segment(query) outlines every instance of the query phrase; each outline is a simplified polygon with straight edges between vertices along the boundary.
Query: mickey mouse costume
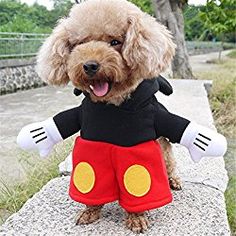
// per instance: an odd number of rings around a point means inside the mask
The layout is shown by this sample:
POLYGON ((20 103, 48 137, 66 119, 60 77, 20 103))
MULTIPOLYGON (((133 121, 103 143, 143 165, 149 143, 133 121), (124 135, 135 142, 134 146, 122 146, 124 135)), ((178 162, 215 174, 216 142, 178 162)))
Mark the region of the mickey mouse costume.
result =
POLYGON ((118 200, 121 206, 129 212, 139 212, 159 207, 171 202, 172 196, 169 187, 167 174, 159 143, 155 140, 161 136, 168 138, 172 143, 179 143, 187 147, 193 160, 197 163, 204 156, 223 156, 227 146, 225 138, 221 135, 211 130, 196 124, 186 119, 171 113, 160 103, 156 99, 155 94, 160 87, 156 79, 143 81, 131 95, 130 99, 125 100, 120 106, 99 102, 94 103, 87 93, 80 106, 60 113, 42 122, 29 125, 23 128, 19 134, 17 140, 18 144, 24 149, 38 148, 41 156, 46 156, 56 143, 71 136, 81 130, 81 136, 76 139, 73 151, 73 166, 69 194, 76 201, 89 205, 99 205, 118 200))

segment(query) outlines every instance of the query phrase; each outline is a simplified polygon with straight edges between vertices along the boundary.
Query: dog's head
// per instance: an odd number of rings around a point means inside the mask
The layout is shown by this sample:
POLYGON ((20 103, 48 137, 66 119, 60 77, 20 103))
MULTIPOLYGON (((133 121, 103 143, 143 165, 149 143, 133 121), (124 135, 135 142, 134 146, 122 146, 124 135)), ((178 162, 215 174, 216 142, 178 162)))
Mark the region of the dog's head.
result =
POLYGON ((152 17, 143 12, 137 7, 131 3, 125 0, 88 0, 80 4, 76 5, 72 8, 68 18, 62 19, 54 30, 50 37, 44 43, 39 52, 37 69, 39 74, 42 79, 50 84, 57 85, 64 85, 71 81, 78 88, 89 93, 93 101, 102 101, 111 102, 117 104, 123 100, 144 78, 151 78, 160 74, 169 64, 174 54, 175 48, 170 32, 164 26, 160 24, 152 17))

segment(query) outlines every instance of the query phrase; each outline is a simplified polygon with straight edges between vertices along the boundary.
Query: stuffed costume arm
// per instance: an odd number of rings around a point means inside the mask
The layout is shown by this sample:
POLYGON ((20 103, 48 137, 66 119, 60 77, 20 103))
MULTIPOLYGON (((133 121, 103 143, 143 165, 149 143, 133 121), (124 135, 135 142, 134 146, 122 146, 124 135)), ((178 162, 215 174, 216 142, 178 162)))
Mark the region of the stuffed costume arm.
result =
POLYGON ((23 127, 17 137, 17 143, 22 149, 27 150, 38 150, 41 157, 46 157, 51 151, 54 145, 78 132, 81 128, 81 106, 62 112, 56 115, 52 118, 48 118, 48 119, 44 121, 31 124, 23 127))
POLYGON ((199 162, 203 156, 223 156, 227 149, 227 144, 226 140, 224 136, 210 129, 203 126, 197 124, 186 119, 171 113, 167 111, 165 107, 162 104, 158 103, 158 106, 155 119, 155 128, 158 135, 168 138, 171 142, 180 144, 184 146, 189 150, 191 157, 194 162, 199 162))
MULTIPOLYGON (((22 149, 27 150, 38 149, 41 157, 47 156, 51 151, 54 145, 59 142, 69 137, 78 132, 81 128, 81 106, 62 112, 53 117, 46 120, 42 122, 34 123, 23 127, 19 134, 17 138, 17 143, 22 149)), ((159 90, 166 95, 170 95, 173 91, 171 86, 166 79, 161 76, 155 78, 159 85, 159 90)), ((73 93, 77 96, 81 95, 82 91, 76 88, 75 88, 73 93)))
POLYGON ((63 140, 71 136, 79 131, 80 131, 81 127, 82 119, 82 110, 81 106, 74 108, 61 112, 53 117, 53 119, 63 139, 63 140))

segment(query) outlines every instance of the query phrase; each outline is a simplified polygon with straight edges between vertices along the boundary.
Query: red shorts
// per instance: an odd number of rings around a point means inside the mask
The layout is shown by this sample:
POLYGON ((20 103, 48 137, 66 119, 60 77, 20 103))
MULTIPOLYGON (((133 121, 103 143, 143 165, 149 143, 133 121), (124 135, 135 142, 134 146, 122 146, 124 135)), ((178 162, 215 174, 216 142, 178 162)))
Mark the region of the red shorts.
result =
POLYGON ((130 212, 139 212, 160 207, 172 201, 172 197, 169 185, 164 161, 162 157, 160 146, 156 141, 150 141, 130 147, 124 147, 102 142, 89 141, 78 137, 76 140, 73 152, 73 170, 71 178, 69 193, 73 200, 89 205, 99 205, 118 200, 120 205, 126 210, 130 212))

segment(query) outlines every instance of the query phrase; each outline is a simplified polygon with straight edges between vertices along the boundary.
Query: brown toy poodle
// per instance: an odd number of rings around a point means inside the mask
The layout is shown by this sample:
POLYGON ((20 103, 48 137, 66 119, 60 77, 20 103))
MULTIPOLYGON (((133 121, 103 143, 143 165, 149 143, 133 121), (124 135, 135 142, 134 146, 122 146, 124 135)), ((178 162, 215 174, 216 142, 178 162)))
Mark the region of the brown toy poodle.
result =
MULTIPOLYGON (((105 102, 119 106, 138 86, 145 78, 151 78, 157 76, 168 67, 174 55, 175 49, 175 45, 172 41, 172 36, 165 26, 161 25, 151 16, 143 12, 137 7, 131 3, 125 0, 88 0, 73 7, 68 17, 60 20, 50 37, 46 41, 39 52, 38 61, 38 72, 41 78, 51 85, 65 85, 70 81, 78 88, 89 94, 93 102, 105 102)), ((176 190, 181 189, 181 184, 179 179, 175 173, 175 162, 172 155, 170 143, 162 137, 159 141, 161 145, 165 160, 171 188, 176 190)), ((143 232, 148 228, 148 222, 145 216, 145 212, 135 213, 127 212, 126 226, 134 232, 138 233, 143 232)), ((76 224, 88 224, 94 222, 99 218, 102 205, 94 206, 89 206, 77 216, 76 224)))

